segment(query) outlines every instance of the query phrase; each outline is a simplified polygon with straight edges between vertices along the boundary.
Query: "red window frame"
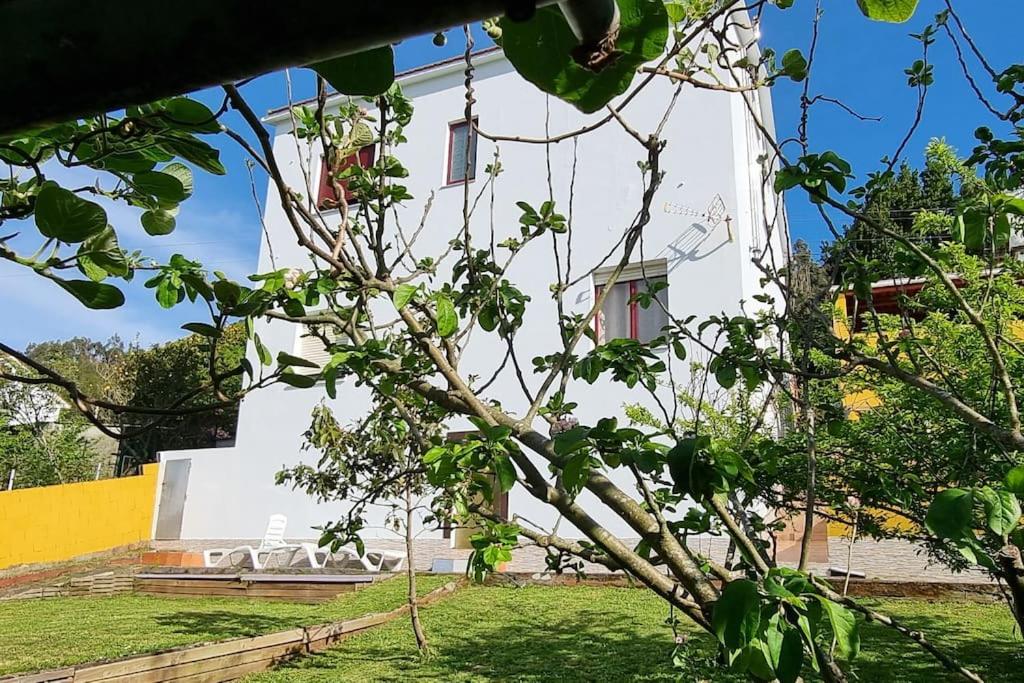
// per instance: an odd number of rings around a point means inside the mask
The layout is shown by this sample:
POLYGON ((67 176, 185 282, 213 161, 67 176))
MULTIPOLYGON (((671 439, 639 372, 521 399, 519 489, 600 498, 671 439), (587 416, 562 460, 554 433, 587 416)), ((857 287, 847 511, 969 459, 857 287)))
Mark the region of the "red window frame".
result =
MULTIPOLYGON (((637 284, 641 280, 628 280, 630 281, 620 282, 615 284, 629 284, 629 295, 628 299, 630 330, 629 331, 630 339, 639 340, 639 314, 638 303, 634 298, 638 291, 637 284)), ((600 341, 601 337, 600 323, 601 315, 601 311, 594 317, 596 338, 600 341)), ((595 285, 595 298, 599 298, 606 285, 595 285)))
MULTIPOLYGON (((327 209, 336 208, 340 203, 337 198, 330 177, 326 156, 323 156, 321 163, 320 183, 318 191, 317 206, 321 209, 327 209)), ((343 160, 339 166, 339 172, 355 164, 363 168, 371 167, 374 162, 376 146, 368 145, 343 160)), ((341 186, 344 190, 344 199, 347 204, 351 204, 355 196, 348 190, 347 181, 340 181, 341 186)))
POLYGON ((448 150, 447 157, 446 180, 446 185, 457 185, 475 180, 476 166, 476 157, 477 137, 475 126, 478 120, 475 116, 471 126, 465 119, 458 121, 449 123, 448 150), (465 179, 457 180, 452 178, 453 164, 453 155, 455 132, 464 128, 469 128, 469 135, 467 155, 471 149, 473 156, 473 162, 471 165, 470 172, 465 179))

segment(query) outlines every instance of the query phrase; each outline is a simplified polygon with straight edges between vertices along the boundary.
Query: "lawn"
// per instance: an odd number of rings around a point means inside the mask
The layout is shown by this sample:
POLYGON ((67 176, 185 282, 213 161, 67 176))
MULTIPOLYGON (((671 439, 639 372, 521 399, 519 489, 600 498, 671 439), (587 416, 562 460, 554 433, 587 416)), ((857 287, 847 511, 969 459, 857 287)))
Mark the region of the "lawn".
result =
MULTIPOLYGON (((713 641, 691 628, 684 669, 674 672, 668 658, 673 646, 666 605, 646 590, 602 587, 469 587, 421 611, 435 656, 424 662, 417 656, 406 617, 347 640, 326 652, 279 666, 275 671, 251 677, 247 683, 310 683, 320 681, 622 681, 742 681, 715 666, 713 641)), ((48 599, 0 602, 0 674, 58 667, 344 619, 392 609, 404 603, 405 580, 396 578, 317 606, 232 598, 181 599, 134 596, 48 599)), ((991 682, 1024 680, 1024 648, 1004 605, 971 602, 891 600, 872 603, 917 628, 991 682)), ((935 682, 956 680, 912 643, 877 625, 863 625, 863 652, 852 668, 860 681, 935 682)), ((422 594, 444 584, 449 578, 424 576, 419 580, 422 594)))
MULTIPOLYGON (((419 660, 405 618, 347 640, 330 650, 246 679, 248 683, 367 681, 654 681, 747 680, 719 670, 713 663, 714 648, 711 639, 692 630, 685 669, 673 672, 668 659, 672 646, 665 605, 646 590, 586 587, 549 587, 502 588, 467 587, 452 597, 421 611, 434 654, 429 661, 419 660)), ((1024 644, 1013 631, 1011 618, 1004 605, 952 601, 940 602, 889 600, 872 603, 879 608, 926 632, 933 641, 949 649, 990 682, 1024 680, 1024 644)), ((861 681, 905 682, 960 680, 947 673, 915 645, 887 629, 871 624, 863 626, 863 652, 852 668, 861 681)))
MULTIPOLYGON (((38 670, 150 652, 192 644, 267 633, 289 628, 357 617, 368 613, 388 611, 405 603, 405 579, 395 578, 339 597, 332 601, 316 605, 233 598, 166 598, 131 595, 108 597, 58 598, 0 602, 0 674, 38 670)), ((422 594, 442 585, 451 578, 424 575, 417 584, 422 594)))

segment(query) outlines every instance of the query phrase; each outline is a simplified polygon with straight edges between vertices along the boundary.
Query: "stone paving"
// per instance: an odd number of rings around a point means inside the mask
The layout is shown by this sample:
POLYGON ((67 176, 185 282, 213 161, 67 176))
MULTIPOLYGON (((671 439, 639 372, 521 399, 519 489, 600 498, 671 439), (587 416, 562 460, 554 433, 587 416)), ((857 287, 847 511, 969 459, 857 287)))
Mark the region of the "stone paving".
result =
MULTIPOLYGON (((971 571, 955 574, 943 566, 931 561, 920 546, 905 541, 893 540, 859 540, 854 544, 851 563, 853 571, 865 573, 865 578, 901 581, 986 582, 990 580, 982 571, 971 571)), ((417 539, 416 544, 416 567, 421 570, 429 570, 435 559, 467 559, 471 550, 451 548, 447 539, 417 539)), ((153 541, 154 550, 169 550, 195 552, 217 547, 233 547, 246 544, 259 545, 259 539, 215 539, 207 540, 153 541)), ((833 537, 828 539, 828 562, 811 562, 809 569, 818 575, 827 576, 830 568, 845 571, 849 546, 848 539, 833 537)), ((515 551, 506 571, 534 573, 545 571, 544 551, 537 546, 526 546, 515 551)), ((728 542, 724 538, 704 536, 691 539, 690 546, 699 552, 717 560, 724 558, 728 542)), ((366 539, 367 548, 404 551, 404 541, 397 539, 366 539)), ((590 573, 606 573, 607 569, 598 565, 587 564, 584 570, 590 573)), ((314 538, 293 540, 315 542, 314 538)), ((629 544, 634 544, 636 540, 622 539, 629 544)))

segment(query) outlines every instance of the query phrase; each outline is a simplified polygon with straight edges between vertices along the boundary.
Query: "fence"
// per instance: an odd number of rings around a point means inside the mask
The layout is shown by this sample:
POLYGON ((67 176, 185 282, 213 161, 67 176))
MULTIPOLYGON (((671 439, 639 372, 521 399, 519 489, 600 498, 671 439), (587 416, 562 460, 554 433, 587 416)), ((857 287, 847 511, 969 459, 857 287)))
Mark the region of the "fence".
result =
POLYGON ((0 491, 0 525, 4 541, 0 545, 0 569, 15 565, 54 562, 150 540, 159 464, 150 464, 143 467, 143 474, 137 476, 6 491, 0 491))

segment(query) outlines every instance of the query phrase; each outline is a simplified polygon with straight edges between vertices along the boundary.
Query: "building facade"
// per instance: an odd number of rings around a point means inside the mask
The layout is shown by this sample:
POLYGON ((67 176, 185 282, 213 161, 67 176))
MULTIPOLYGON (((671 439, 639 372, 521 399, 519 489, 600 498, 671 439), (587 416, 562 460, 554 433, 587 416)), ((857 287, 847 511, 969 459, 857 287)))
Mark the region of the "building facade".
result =
MULTIPOLYGON (((748 313, 760 305, 752 297, 763 290, 753 258, 769 252, 777 265, 786 257, 785 217, 771 192, 770 156, 756 121, 773 131, 770 100, 765 92, 736 93, 688 88, 672 107, 675 84, 659 77, 621 112, 634 129, 646 133, 656 130, 664 117, 662 167, 665 174, 636 260, 626 270, 597 324, 600 337, 650 337, 664 322, 654 308, 643 310, 627 304, 642 275, 668 283, 659 295, 677 318, 739 313, 742 301, 748 313)), ((416 251, 426 256, 440 253, 462 222, 465 182, 474 198, 486 180, 485 166, 498 158, 504 171, 494 183, 493 210, 489 191, 472 223, 477 239, 499 241, 519 234, 520 199, 536 206, 549 197, 548 167, 557 210, 573 219, 572 272, 586 274, 610 254, 617 260, 620 238, 640 208, 644 185, 637 164, 647 153, 615 120, 585 135, 548 145, 490 141, 470 136, 464 122, 464 63, 460 60, 423 67, 398 78, 416 110, 398 154, 411 173, 404 181, 414 198, 405 204, 403 224, 418 225, 429 196, 433 202, 416 251)), ((315 527, 343 515, 344 503, 318 503, 302 492, 275 485, 275 473, 304 459, 315 463, 316 454, 303 451, 303 436, 313 408, 325 399, 344 424, 365 415, 369 396, 358 388, 339 384, 337 400, 328 400, 321 384, 309 390, 278 385, 247 395, 241 407, 236 444, 230 449, 165 452, 156 539, 240 539, 260 537, 271 513, 289 515, 288 537, 316 538, 315 527)), ((601 113, 588 116, 543 93, 519 76, 498 49, 475 56, 474 111, 481 129, 496 134, 539 137, 575 130, 602 117, 601 113)), ((555 280, 555 257, 548 243, 531 245, 529 255, 516 261, 506 277, 532 298, 516 346, 529 383, 540 383, 530 372, 530 360, 557 348, 557 309, 549 288, 555 280)), ((625 404, 651 404, 644 393, 601 378, 593 385, 571 383, 566 394, 580 405, 575 414, 584 425, 613 414, 622 420, 625 404)), ((259 272, 309 264, 308 255, 297 245, 271 184, 266 207, 259 272)), ((307 165, 312 189, 322 186, 318 149, 307 155, 291 134, 292 121, 287 111, 277 111, 265 119, 274 129, 274 148, 289 183, 302 188, 307 165)), ((504 356, 504 341, 482 332, 473 335, 462 361, 463 374, 490 377, 504 356)), ((279 351, 315 357, 318 352, 298 326, 263 320, 256 331, 275 355, 279 351)), ((605 282, 600 266, 569 289, 565 297, 567 313, 586 313, 605 282)), ((512 412, 526 409, 526 402, 510 362, 486 393, 512 412)), ((555 513, 517 486, 509 493, 508 510, 540 524, 555 523, 555 513)), ((689 361, 705 358, 695 347, 685 365, 675 360, 674 378, 685 385, 689 361)), ((614 533, 632 535, 620 519, 595 514, 614 533)), ((386 537, 382 512, 365 535, 386 537)), ((420 537, 441 538, 442 530, 424 528, 420 537)), ((453 432, 472 428, 468 421, 446 425, 453 432)), ((559 533, 577 535, 563 523, 559 533)), ((583 340, 580 353, 593 342, 583 340)))

